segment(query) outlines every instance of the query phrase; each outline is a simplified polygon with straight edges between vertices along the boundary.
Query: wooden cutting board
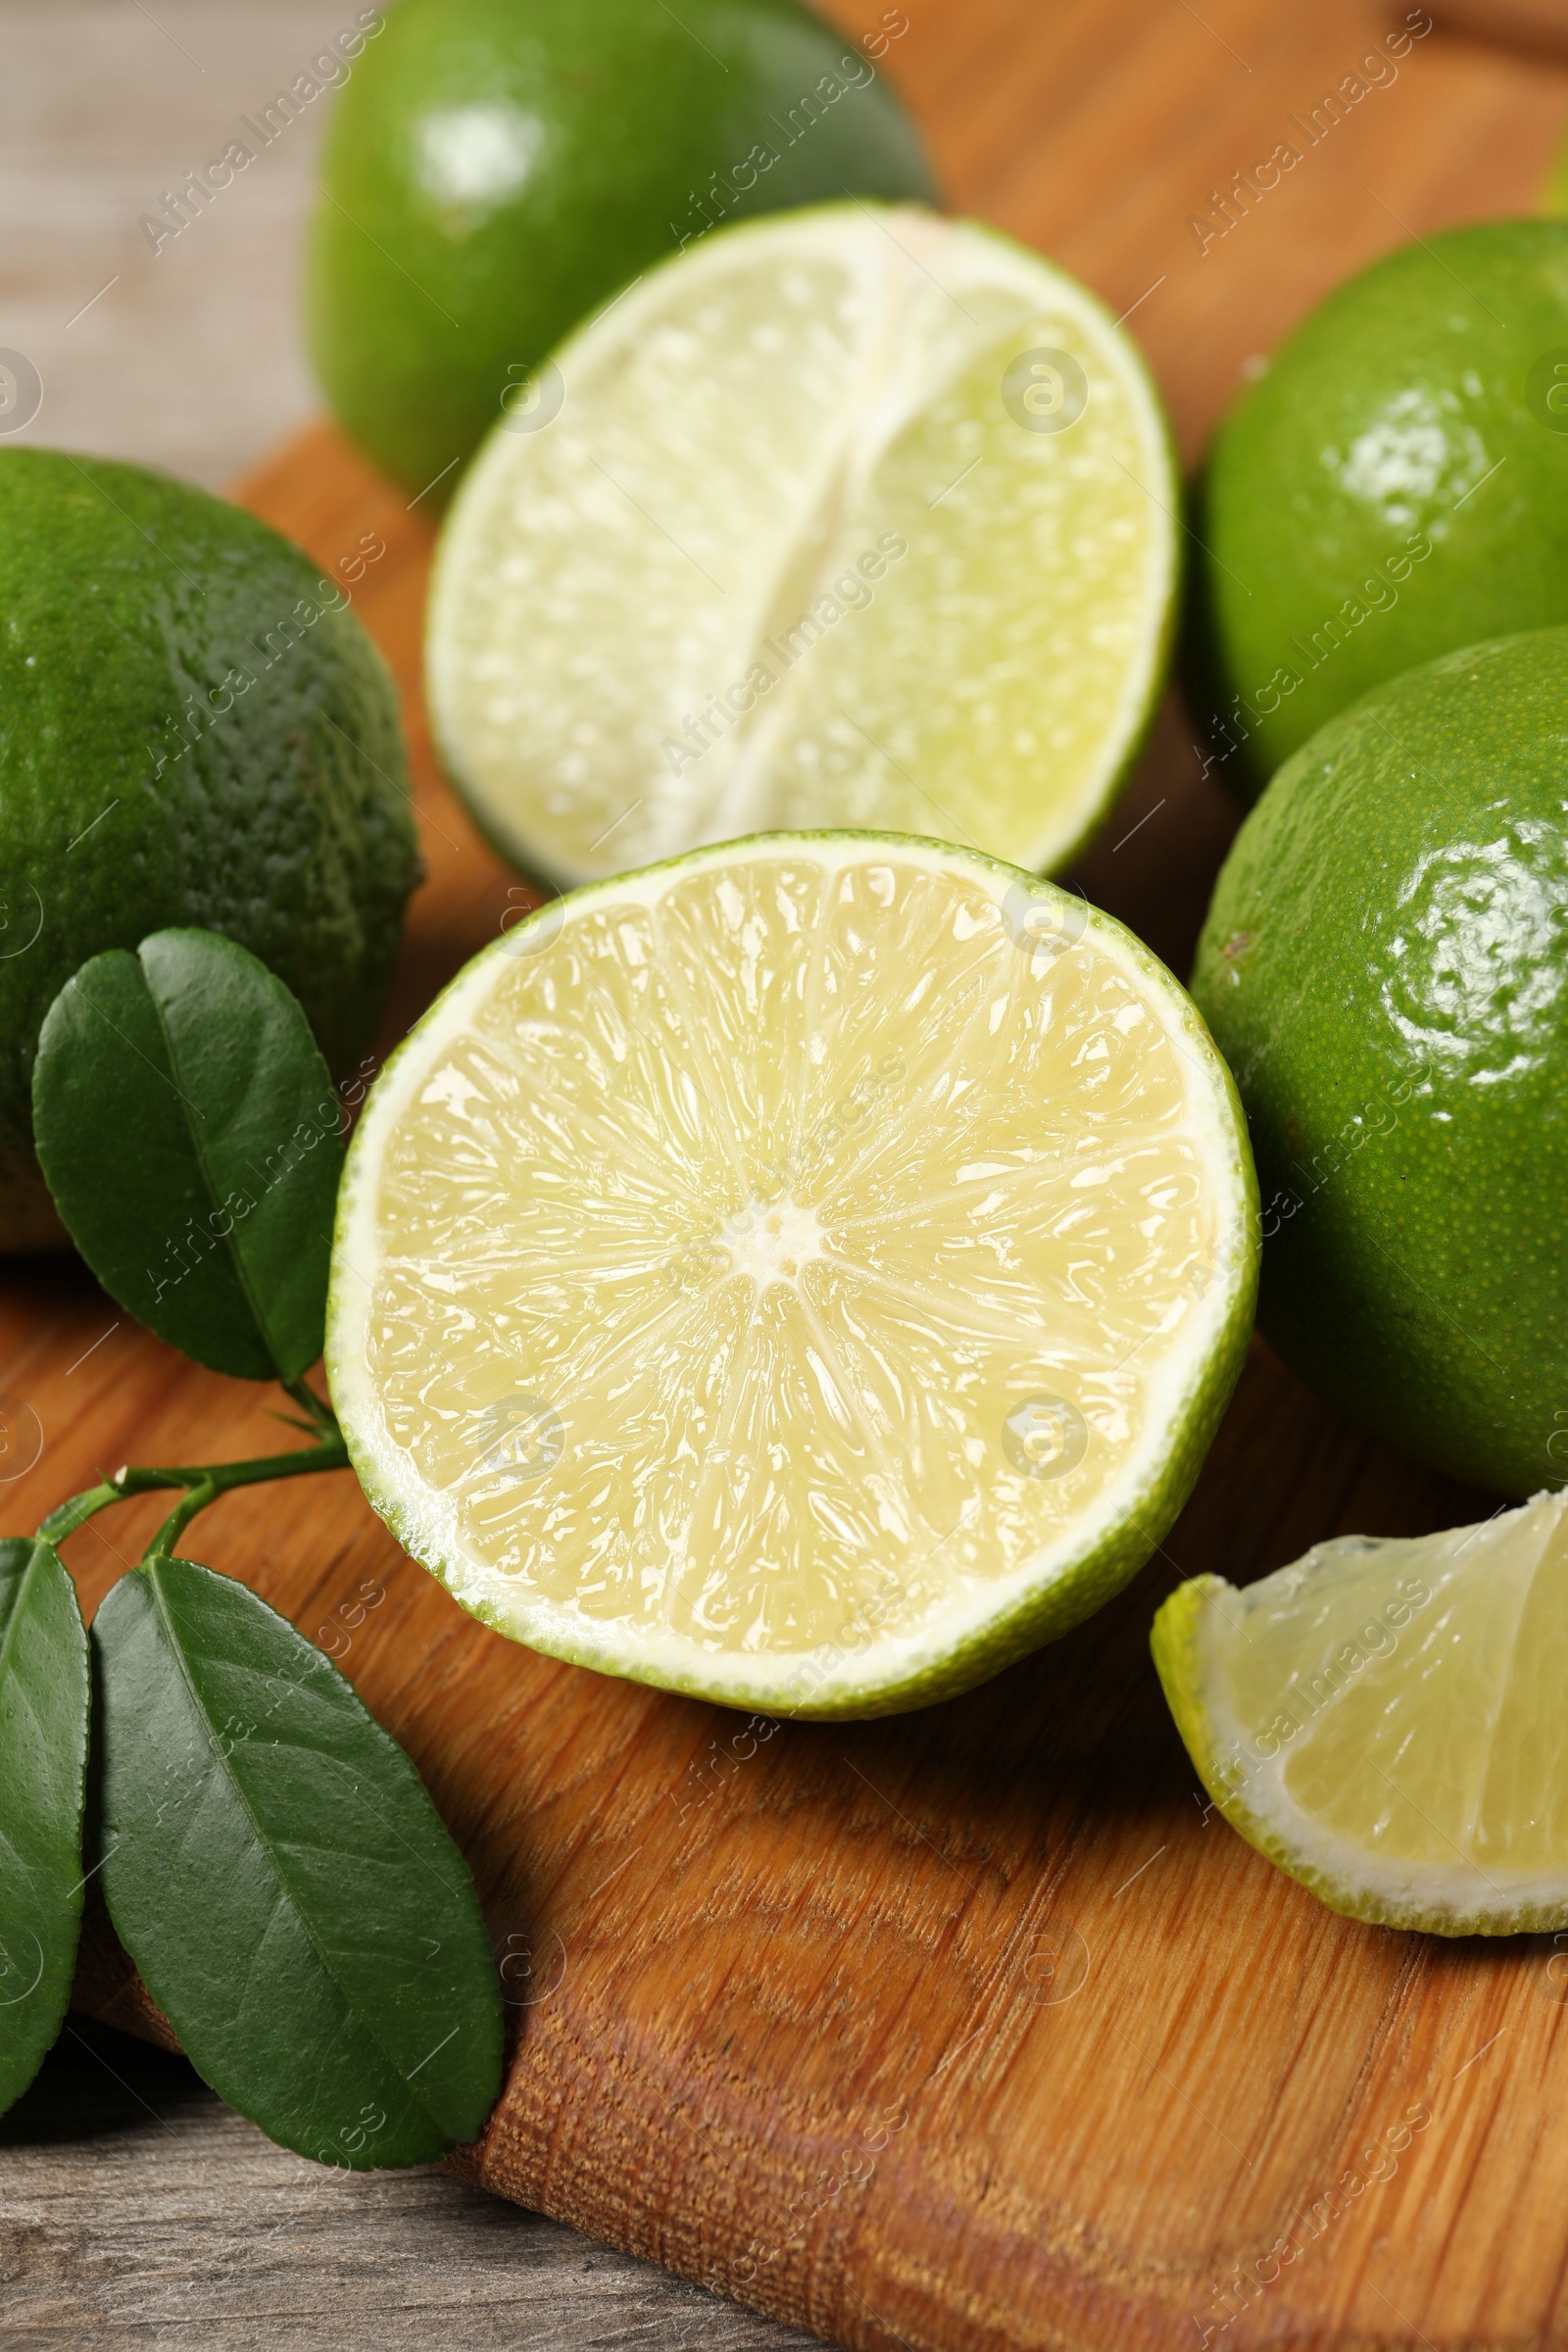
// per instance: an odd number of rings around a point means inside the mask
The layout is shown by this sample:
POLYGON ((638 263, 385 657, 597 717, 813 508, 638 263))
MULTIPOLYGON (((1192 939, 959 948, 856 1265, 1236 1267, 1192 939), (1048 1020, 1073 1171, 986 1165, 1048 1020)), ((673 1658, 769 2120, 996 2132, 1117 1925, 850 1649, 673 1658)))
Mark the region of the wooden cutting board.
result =
MULTIPOLYGON (((409 1745, 479 1876, 503 1967, 516 2047, 503 2105, 461 2170, 494 2189, 848 2345, 931 2347, 1528 2346, 1568 2343, 1568 1964, 1545 1943, 1443 1943, 1341 1922, 1262 1862, 1200 1801, 1148 1662, 1149 1621, 1177 1577, 1211 1568, 1245 1582, 1336 1531, 1418 1532, 1491 1508, 1381 1449, 1312 1400, 1259 1346, 1194 1502, 1150 1569, 1099 1619, 966 1700, 873 1728, 769 1727, 539 1659, 474 1625, 393 1544, 347 1476, 227 1500, 199 1523, 195 1551, 243 1576, 338 1655, 375 1712, 409 1745)), ((1244 369, 1333 282, 1386 247, 1460 218, 1527 209, 1568 110, 1568 68, 1546 52, 1434 30, 1305 153, 1298 168, 1221 238, 1211 194, 1272 151, 1403 13, 1327 0, 914 0, 883 63, 926 122, 954 200, 1066 261, 1130 319, 1152 356, 1191 459, 1244 369)), ((39 1264, 0 1276, 13 1466, 7 1526, 21 1530, 106 1465, 270 1449, 257 1394, 186 1366, 121 1318, 79 1270, 39 1264)), ((329 564, 378 539, 357 598, 404 684, 430 874, 414 910, 392 1035, 520 901, 436 775, 419 695, 417 651, 430 526, 327 429, 315 429, 249 479, 239 495, 329 564)), ((1124 815, 1084 869, 1085 885, 1183 970, 1232 817, 1205 785, 1172 711, 1124 815)), ((96 1520, 69 1547, 90 1605, 152 1532, 156 1504, 96 1520)), ((98 1943, 83 1991, 108 2016, 149 2024, 124 1966, 98 1943)), ((850 31, 880 19, 836 7, 850 31)))

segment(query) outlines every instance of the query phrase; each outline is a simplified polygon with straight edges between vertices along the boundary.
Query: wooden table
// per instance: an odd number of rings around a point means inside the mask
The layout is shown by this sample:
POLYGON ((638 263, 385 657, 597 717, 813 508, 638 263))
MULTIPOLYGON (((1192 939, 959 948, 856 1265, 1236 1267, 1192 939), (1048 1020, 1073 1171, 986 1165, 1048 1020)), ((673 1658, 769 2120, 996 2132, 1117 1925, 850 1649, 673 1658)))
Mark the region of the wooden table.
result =
POLYGON ((523 2346, 577 2352, 613 2344, 651 2352, 787 2352, 809 2341, 575 2232, 429 2169, 393 2176, 331 2175, 275 2147, 207 2091, 183 2061, 77 2016, 29 2096, 0 2124, 0 2343, 7 2352, 510 2352, 523 2346))
MULTIPOLYGON (((537 1668, 529 1715, 505 1724, 537 1831, 520 1883, 515 1823, 480 1813, 478 1739, 438 1740, 399 1663, 411 1630, 428 1633, 454 1694, 521 1686, 523 1664, 483 1659, 411 1570, 348 1665, 375 1706, 410 1740, 493 1893, 546 1952, 558 1919, 573 1936, 571 1987, 529 2024, 506 2107, 469 2171, 699 2278, 752 2237, 779 2267, 748 2293, 846 2343, 975 2345, 1243 2344, 1510 2346, 1566 2340, 1559 2259, 1565 2154, 1539 2094, 1557 2065, 1558 1993, 1544 1954, 1386 1937, 1331 1920, 1195 1806, 1143 1650, 1151 1611, 1175 1575, 1201 1566, 1257 1574, 1336 1526, 1390 1531, 1451 1522, 1475 1505, 1338 1424, 1259 1349, 1200 1493, 1161 1557, 1109 1612, 990 1693, 900 1728, 829 1736, 795 1727, 761 1767, 733 1773, 724 1719, 537 1668), (1348 2163, 1363 2133, 1415 2103, 1430 2119, 1395 2185, 1346 2202, 1314 2262, 1231 2302, 1227 2281, 1348 2163), (602 1902, 591 1878, 640 1850, 637 1806, 615 1795, 620 1740, 626 1790, 726 1796, 671 1863, 602 1902), (848 2113, 875 2090, 919 2110, 862 2199, 813 2189, 848 2113), (676 2050, 649 1953, 670 1936, 668 1968, 698 1969, 676 2050), (702 1978, 703 1931, 731 1937, 729 1980, 702 1978), (791 1936, 811 1965, 791 1984, 777 1954, 791 1936), (1082 1946, 1071 2009, 1056 1998, 1082 1946), (1019 2170, 1021 2116, 1039 2159, 1019 2170)), ((1426 30, 1267 201, 1218 235, 1217 198, 1403 14, 1343 0, 1288 7, 1251 0, 1092 0, 1028 14, 1013 0, 908 0, 909 26, 886 61, 923 118, 956 201, 1057 255, 1130 318, 1165 385, 1185 456, 1195 456, 1245 368, 1329 285, 1375 253, 1452 220, 1527 208, 1568 110, 1568 71, 1513 10, 1508 46, 1426 30)), ((1120 824, 1085 864, 1084 883, 1183 970, 1231 813, 1201 786, 1173 710, 1120 824)), ((244 1572, 301 1613, 386 1547, 353 1499, 270 1518, 244 1572), (310 1591, 291 1583, 290 1541, 320 1546, 310 1591)), ((493 924, 506 880, 464 846, 435 867, 403 983, 408 1006, 493 924)), ((236 1406, 177 1374, 148 1394, 144 1360, 118 1426, 112 1365, 91 1375, 92 1438, 62 1438, 55 1483, 81 1447, 149 1453, 160 1421, 236 1429, 236 1406)), ((386 493, 322 443, 253 478, 247 495, 314 544, 386 493)), ((91 1318, 82 1290, 16 1276, 3 1304, 46 1394, 53 1348, 91 1318)), ((37 2300, 36 2340, 154 2341, 106 2288, 37 2300)), ((324 2218, 328 2261, 359 2307, 352 2213, 410 2216, 417 2183, 362 2183, 324 2218)), ((701 2330, 751 2326, 714 2305, 650 2305, 650 2341, 746 2341, 701 2330)), ((417 615, 389 573, 378 625, 409 673, 417 615)), ((333 2308, 278 2341, 360 2341, 333 2308)), ((400 564, 417 562, 415 529, 389 508, 400 564)), ((168 2331, 232 2321, 188 2301, 168 2331)), ((61 2242, 46 2218, 32 2243, 46 2271, 61 2242)), ((74 1559, 92 1596, 104 1582, 80 1539, 74 1559)), ((454 2257, 455 2305, 485 2290, 454 2257)), ((415 754, 436 794, 415 709, 415 754)), ((244 1539, 232 1505, 220 1544, 244 1539)))

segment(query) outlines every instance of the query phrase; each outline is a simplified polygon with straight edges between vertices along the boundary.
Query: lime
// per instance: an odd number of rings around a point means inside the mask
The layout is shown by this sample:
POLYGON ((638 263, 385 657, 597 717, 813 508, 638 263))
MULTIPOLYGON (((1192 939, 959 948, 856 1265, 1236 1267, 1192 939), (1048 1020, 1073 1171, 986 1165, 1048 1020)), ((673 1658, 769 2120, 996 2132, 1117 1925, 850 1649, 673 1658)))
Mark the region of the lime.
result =
POLYGON ((355 65, 329 126, 310 261, 309 311, 316 365, 331 404, 349 433, 411 491, 449 496, 455 467, 522 388, 526 373, 582 318, 669 251, 696 243, 720 221, 840 195, 932 199, 934 190, 918 137, 884 76, 895 28, 852 40, 792 0, 401 0, 355 65))
POLYGON ((1560 217, 1568 214, 1568 138, 1560 142, 1553 155, 1541 193, 1541 210, 1548 215, 1560 217))
POLYGON ((205 494, 134 467, 30 449, 0 454, 0 804, 6 828, 0 927, 0 1249, 18 1250, 64 1241, 32 1153, 29 1075, 41 1021, 58 991, 86 958, 169 926, 202 926, 225 933, 265 960, 299 996, 333 1070, 345 1071, 368 1043, 380 1011, 417 858, 393 685, 338 580, 322 579, 300 552, 257 519, 205 494))
POLYGON ((1496 636, 1568 621, 1568 222, 1519 220, 1455 230, 1390 255, 1338 289, 1313 313, 1242 398, 1216 439, 1200 494, 1190 680, 1196 714, 1208 730, 1221 771, 1248 799, 1326 720, 1374 686, 1447 651, 1496 636))
POLYGON ((1194 991, 1237 1078, 1250 1119, 1263 1200, 1263 1327, 1288 1359, 1329 1396, 1442 1471, 1518 1497, 1568 1478, 1568 992, 1564 742, 1568 739, 1568 630, 1550 630, 1453 654, 1373 693, 1327 727, 1282 769, 1245 824, 1220 877, 1200 948, 1194 991))
POLYGON ((326 1349, 331 1389, 365 1491, 404 1544, 478 1617, 533 1647, 603 1671, 779 1714, 865 1716, 916 1706, 977 1683, 1099 1607, 1149 1555, 1190 1490, 1237 1373, 1250 1329, 1256 1251, 1251 1168, 1231 1082, 1183 991, 1138 941, 1085 902, 977 855, 905 837, 784 835, 726 845, 554 902, 468 964, 387 1065, 358 1128, 340 1200, 326 1349))
POLYGON ((956 839, 1036 870, 1062 865, 1107 811, 1141 743, 1163 677, 1177 570, 1177 491, 1160 405, 1133 344, 1076 281, 1002 235, 921 211, 850 204, 742 225, 669 262, 556 355, 556 406, 497 429, 466 478, 444 532, 431 600, 427 667, 434 719, 448 765, 484 829, 522 866, 569 885, 752 830, 850 825, 956 839))
POLYGON ((1337 1911, 1388 1926, 1451 1936, 1501 1935, 1568 1927, 1568 1750, 1560 1695, 1568 1661, 1568 1500, 1545 1494, 1484 1524, 1415 1539, 1338 1538, 1242 1592, 1215 1575, 1184 1583, 1159 1611, 1152 1634, 1153 1656, 1177 1726, 1205 1787, 1240 1835, 1337 1911))

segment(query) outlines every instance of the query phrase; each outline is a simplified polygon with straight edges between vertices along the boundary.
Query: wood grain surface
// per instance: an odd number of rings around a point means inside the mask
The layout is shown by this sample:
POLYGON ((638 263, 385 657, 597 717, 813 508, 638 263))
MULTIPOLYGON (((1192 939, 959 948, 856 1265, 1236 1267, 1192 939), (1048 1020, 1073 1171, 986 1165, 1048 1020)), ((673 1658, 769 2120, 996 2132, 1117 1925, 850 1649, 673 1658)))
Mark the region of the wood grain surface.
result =
MULTIPOLYGON (((508 2091, 463 2177, 844 2345, 959 2348, 1519 2347, 1568 2343, 1566 1970, 1547 1945, 1443 1943, 1342 1922, 1262 1863, 1200 1799, 1147 1659, 1150 1617, 1175 1579, 1208 1568, 1247 1582, 1334 1531, 1416 1532, 1491 1508, 1376 1446, 1307 1396, 1259 1346, 1193 1503, 1149 1570, 1093 1623, 964 1701, 878 1727, 767 1726, 542 1661, 475 1626, 395 1547, 347 1478, 225 1501, 200 1523, 197 1553, 245 1577, 337 1653, 369 1704, 414 1753, 484 1889, 515 2034, 508 2091)), ((1432 30, 1224 237, 1212 203, 1404 15, 1342 0, 907 1, 908 27, 886 61, 930 130, 951 196, 1077 269, 1141 335, 1193 458, 1246 368, 1338 278, 1382 250, 1457 219, 1528 209, 1568 112, 1568 68, 1544 55, 1432 30)), ((119 1460, 231 1455, 263 1442, 262 1398, 179 1362, 130 1327, 78 1271, 9 1269, 0 1288, 11 1421, 39 1457, 11 1483, 17 1527, 119 1460)), ((386 542, 358 598, 404 684, 430 870, 411 928, 392 1034, 500 923, 516 887, 480 848, 434 771, 416 679, 428 526, 323 427, 248 480, 242 496, 330 564, 370 530, 386 542)), ((1231 816, 1201 782, 1173 707, 1122 818, 1082 869, 1084 884, 1183 971, 1231 816)), ((151 1506, 91 1523, 70 1546, 85 1599, 93 1604, 155 1523, 151 1506)), ((104 2013, 134 2020, 135 1991, 100 1937, 87 1989, 104 2013)))
POLYGON ((808 2340, 431 2169, 377 2176, 334 2174, 272 2145, 210 2092, 186 2065, 79 2019, 72 2022, 44 2077, 0 2126, 0 2342, 11 2352, 339 2352, 364 2343, 383 2352, 512 2352, 522 2343, 555 2351, 805 2352, 808 2340))

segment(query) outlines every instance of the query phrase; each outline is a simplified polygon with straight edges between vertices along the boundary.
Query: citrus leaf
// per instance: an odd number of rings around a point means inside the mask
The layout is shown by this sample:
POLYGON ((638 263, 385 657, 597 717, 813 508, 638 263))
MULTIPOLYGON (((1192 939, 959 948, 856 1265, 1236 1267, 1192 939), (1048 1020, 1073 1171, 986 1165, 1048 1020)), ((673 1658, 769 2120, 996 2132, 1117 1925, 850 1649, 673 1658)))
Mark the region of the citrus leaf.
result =
POLYGON ((25 2089, 57 2035, 73 1982, 82 1899, 81 1842, 89 1707, 88 1647, 73 1582, 53 1546, 38 1540, 0 1540, 0 2112, 25 2089))
POLYGON ((136 955, 112 950, 83 965, 56 999, 43 1024, 32 1084, 39 1159, 64 1222, 96 1276, 127 1311, 182 1351, 216 1370, 258 1380, 300 1375, 320 1353, 334 1205, 342 1162, 339 1108, 329 1075, 297 1001, 256 956, 215 933, 172 929, 144 939, 136 955))
POLYGON ((100 1675, 105 1894, 116 1929, 197 2069, 223 2097, 286 2147, 352 2170, 417 2164, 477 2133, 499 2089, 502 2044, 500 1994, 485 1927, 469 1874, 409 1758, 376 1723, 333 1664, 247 1588, 184 1560, 155 1554, 112 1590, 92 1628, 100 1675))

